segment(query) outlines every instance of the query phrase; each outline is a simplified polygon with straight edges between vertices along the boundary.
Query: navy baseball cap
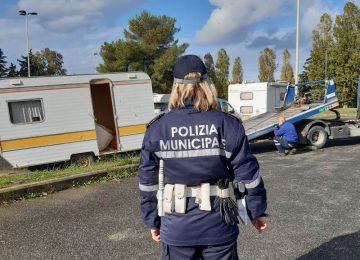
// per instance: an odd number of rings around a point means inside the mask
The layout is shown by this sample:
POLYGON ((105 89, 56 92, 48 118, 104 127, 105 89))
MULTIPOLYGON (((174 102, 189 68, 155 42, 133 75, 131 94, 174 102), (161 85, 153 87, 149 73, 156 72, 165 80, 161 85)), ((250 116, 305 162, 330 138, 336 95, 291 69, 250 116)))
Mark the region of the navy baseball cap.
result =
POLYGON ((198 56, 194 55, 186 55, 179 57, 174 65, 173 69, 174 81, 178 83, 185 84, 194 84, 198 83, 207 78, 207 70, 203 62, 198 56), (197 72, 201 74, 201 77, 198 79, 184 79, 186 75, 193 72, 197 72))

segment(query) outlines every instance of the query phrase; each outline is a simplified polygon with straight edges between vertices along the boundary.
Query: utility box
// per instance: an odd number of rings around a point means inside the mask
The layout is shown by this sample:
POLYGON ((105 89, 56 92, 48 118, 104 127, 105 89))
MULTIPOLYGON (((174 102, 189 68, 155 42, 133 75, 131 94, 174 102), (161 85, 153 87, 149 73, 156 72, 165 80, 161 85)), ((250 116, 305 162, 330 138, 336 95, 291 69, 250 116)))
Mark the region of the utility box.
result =
POLYGON ((350 136, 350 130, 348 126, 344 125, 340 126, 334 126, 330 128, 331 134, 330 138, 332 139, 347 138, 350 136))

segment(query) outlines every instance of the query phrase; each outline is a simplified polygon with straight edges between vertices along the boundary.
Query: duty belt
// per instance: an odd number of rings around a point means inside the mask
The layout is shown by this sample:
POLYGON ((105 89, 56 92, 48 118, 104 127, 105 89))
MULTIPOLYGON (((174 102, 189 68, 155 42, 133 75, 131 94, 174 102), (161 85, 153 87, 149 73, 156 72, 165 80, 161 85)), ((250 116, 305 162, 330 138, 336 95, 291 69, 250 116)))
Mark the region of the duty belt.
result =
POLYGON ((246 202, 244 197, 245 191, 245 184, 235 180, 234 184, 227 179, 219 179, 216 186, 209 183, 203 183, 197 186, 187 186, 183 184, 168 184, 164 185, 164 164, 163 160, 159 160, 159 189, 157 194, 158 206, 158 214, 161 218, 166 213, 186 213, 186 205, 188 197, 195 197, 195 201, 199 206, 199 210, 211 211, 210 196, 217 196, 219 199, 219 203, 220 213, 225 222, 232 225, 238 223, 239 223, 239 218, 245 225, 248 221, 246 202), (236 193, 233 191, 235 186, 236 193))
POLYGON ((206 211, 211 211, 210 196, 216 196, 220 198, 232 198, 235 202, 235 198, 233 186, 230 181, 227 188, 223 189, 216 185, 210 185, 210 183, 203 183, 197 186, 188 186, 181 184, 166 184, 163 191, 163 200, 162 207, 164 213, 186 213, 186 197, 195 197, 195 203, 199 204, 199 209, 206 211))

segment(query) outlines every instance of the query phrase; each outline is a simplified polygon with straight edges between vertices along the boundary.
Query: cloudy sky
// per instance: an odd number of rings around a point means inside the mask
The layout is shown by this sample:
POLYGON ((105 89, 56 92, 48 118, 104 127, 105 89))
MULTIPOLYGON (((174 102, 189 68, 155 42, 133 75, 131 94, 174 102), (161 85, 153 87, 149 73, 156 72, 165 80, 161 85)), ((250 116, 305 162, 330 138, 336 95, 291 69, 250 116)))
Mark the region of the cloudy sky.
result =
MULTIPOLYGON (((257 80, 257 59, 261 50, 266 47, 276 48, 279 63, 281 63, 281 53, 284 48, 290 49, 291 53, 295 56, 295 42, 296 0, 147 0, 0 0, 0 47, 8 58, 8 62, 15 62, 22 55, 26 54, 24 16, 19 16, 18 11, 38 12, 38 16, 29 17, 30 46, 35 52, 46 47, 61 52, 64 57, 64 65, 69 74, 80 73, 93 73, 101 59, 97 54, 103 41, 109 42, 123 37, 123 28, 127 28, 127 21, 145 10, 157 15, 166 15, 177 18, 176 25, 182 29, 176 36, 181 42, 187 42, 191 45, 186 52, 202 55, 210 51, 216 59, 217 50, 222 47, 226 49, 232 61, 236 56, 240 56, 243 62, 245 79, 250 80, 257 80)), ((308 56, 311 43, 311 31, 318 22, 322 13, 327 12, 334 16, 342 11, 345 0, 301 0, 301 16, 300 67, 308 56)), ((359 6, 360 0, 353 0, 359 6)))

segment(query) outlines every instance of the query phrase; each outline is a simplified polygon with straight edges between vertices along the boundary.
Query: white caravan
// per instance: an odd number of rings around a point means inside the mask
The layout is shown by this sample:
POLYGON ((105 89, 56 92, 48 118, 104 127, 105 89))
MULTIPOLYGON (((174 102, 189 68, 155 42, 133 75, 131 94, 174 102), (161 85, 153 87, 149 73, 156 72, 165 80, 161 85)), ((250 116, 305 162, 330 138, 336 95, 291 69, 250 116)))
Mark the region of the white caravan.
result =
POLYGON ((243 120, 266 112, 273 111, 275 107, 280 107, 284 98, 286 91, 287 83, 278 82, 272 83, 261 82, 258 83, 230 84, 228 88, 228 101, 241 116, 243 120))
POLYGON ((0 79, 0 155, 1 165, 7 164, 14 168, 18 168, 69 160, 89 162, 95 157, 100 155, 140 149, 147 122, 154 117, 154 111, 152 87, 150 79, 145 73, 139 72, 131 73, 117 73, 86 75, 0 79))

